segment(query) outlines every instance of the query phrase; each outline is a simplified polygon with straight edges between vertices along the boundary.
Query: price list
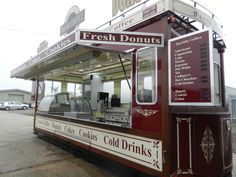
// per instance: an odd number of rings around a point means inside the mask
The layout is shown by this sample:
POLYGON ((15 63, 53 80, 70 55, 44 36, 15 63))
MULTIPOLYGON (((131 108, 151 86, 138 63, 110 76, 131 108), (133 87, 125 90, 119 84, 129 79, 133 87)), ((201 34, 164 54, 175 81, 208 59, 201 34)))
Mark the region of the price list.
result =
POLYGON ((203 103, 207 103, 211 102, 211 82, 210 69, 211 71, 210 62, 210 48, 209 31, 205 31, 203 32, 198 32, 191 35, 183 36, 179 38, 170 40, 169 45, 169 57, 170 69, 169 73, 170 83, 170 100, 172 104, 178 103, 182 103, 187 105, 203 103))

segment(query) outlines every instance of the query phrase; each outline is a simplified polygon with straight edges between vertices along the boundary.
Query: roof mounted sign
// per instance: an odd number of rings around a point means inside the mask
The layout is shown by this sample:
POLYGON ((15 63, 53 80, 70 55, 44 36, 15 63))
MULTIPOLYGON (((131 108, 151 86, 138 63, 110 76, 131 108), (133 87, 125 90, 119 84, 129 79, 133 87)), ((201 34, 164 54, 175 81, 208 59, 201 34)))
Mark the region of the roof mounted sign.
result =
POLYGON ((81 12, 77 6, 72 6, 68 12, 65 19, 64 23, 60 28, 60 36, 67 34, 68 34, 76 29, 76 27, 78 27, 80 23, 82 23, 85 19, 85 10, 84 8, 81 12))
POLYGON ((48 47, 48 41, 44 40, 44 41, 40 43, 39 47, 37 49, 37 53, 39 53, 47 49, 48 47))
POLYGON ((118 12, 118 11, 122 12, 126 9, 132 6, 141 1, 142 0, 112 0, 112 16, 114 17, 118 12))
POLYGON ((154 33, 133 32, 117 32, 88 30, 80 30, 78 36, 78 40, 79 42, 92 43, 102 44, 121 45, 141 46, 160 47, 164 47, 164 34, 154 33))

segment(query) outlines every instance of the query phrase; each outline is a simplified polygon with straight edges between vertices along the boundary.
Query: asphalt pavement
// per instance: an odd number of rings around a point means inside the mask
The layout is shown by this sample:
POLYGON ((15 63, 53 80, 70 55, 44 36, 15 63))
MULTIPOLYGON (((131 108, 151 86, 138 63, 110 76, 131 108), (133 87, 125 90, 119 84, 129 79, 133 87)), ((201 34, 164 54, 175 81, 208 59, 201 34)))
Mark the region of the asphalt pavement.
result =
POLYGON ((236 122, 232 124, 232 150, 235 155, 236 153, 236 122))
MULTIPOLYGON (((33 134, 33 110, 25 110, 23 111, 0 111, 0 177, 95 177, 130 177, 145 176, 145 175, 119 165, 103 160, 83 151, 74 151, 73 148, 69 149, 69 150, 57 144, 57 146, 42 139, 33 134)), ((234 161, 233 177, 236 177, 236 124, 233 124, 232 128, 233 150, 235 154, 233 155, 234 161)))
POLYGON ((66 148, 62 145, 55 146, 54 142, 49 142, 42 139, 33 134, 33 121, 32 110, 27 110, 25 111, 0 111, 0 177, 96 177, 128 177, 145 176, 145 175, 124 167, 117 164, 115 165, 105 160, 97 158, 90 153, 83 151, 74 150, 73 148, 66 148))

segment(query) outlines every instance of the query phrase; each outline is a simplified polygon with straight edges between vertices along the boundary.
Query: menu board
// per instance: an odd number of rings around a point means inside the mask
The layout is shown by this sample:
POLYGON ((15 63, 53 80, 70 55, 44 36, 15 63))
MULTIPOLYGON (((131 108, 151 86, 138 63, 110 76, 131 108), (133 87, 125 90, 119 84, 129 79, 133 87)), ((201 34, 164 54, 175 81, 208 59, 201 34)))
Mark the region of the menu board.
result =
POLYGON ((170 105, 213 105, 212 91, 213 73, 212 52, 213 49, 212 44, 212 35, 210 30, 203 30, 191 33, 169 40, 169 101, 170 105))

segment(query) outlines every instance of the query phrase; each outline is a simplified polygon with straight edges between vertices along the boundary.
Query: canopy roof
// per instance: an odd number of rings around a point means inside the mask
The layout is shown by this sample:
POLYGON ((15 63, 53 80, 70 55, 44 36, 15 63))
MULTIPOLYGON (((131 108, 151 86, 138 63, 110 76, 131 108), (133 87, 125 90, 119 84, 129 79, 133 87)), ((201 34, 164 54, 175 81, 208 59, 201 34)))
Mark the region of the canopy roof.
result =
POLYGON ((11 72, 11 77, 20 78, 28 80, 33 80, 37 78, 48 80, 54 80, 72 82, 78 82, 83 80, 93 74, 99 72, 100 75, 105 75, 109 73, 111 78, 112 73, 122 72, 122 69, 120 61, 122 58, 122 61, 125 66, 130 65, 131 61, 129 56, 130 52, 125 52, 116 50, 106 49, 101 47, 82 44, 79 44, 76 40, 77 31, 64 38, 60 41, 54 45, 29 60, 11 72), (69 43, 65 46, 61 47, 61 43, 71 37, 72 35, 74 40, 70 39, 74 42, 69 43))

